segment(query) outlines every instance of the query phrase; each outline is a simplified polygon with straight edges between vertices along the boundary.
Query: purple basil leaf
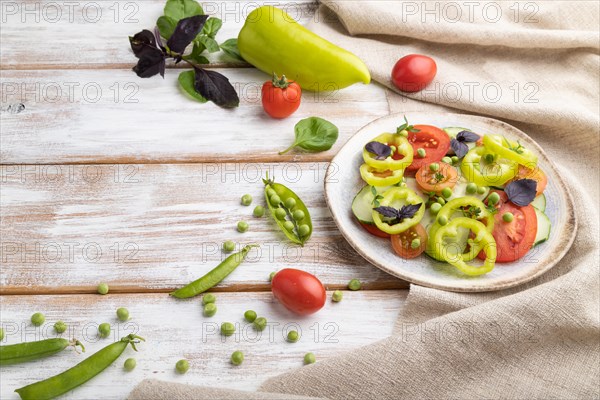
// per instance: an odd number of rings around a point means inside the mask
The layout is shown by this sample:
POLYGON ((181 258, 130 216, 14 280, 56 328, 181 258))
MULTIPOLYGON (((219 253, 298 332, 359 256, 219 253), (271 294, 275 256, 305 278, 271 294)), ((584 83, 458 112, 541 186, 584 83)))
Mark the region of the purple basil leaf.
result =
POLYGON ((373 141, 368 143, 365 147, 367 151, 376 155, 378 160, 383 160, 387 158, 387 157, 391 155, 391 147, 383 143, 373 141))
POLYGON ((467 144, 463 143, 463 142, 453 138, 451 140, 451 147, 455 153, 457 157, 461 158, 465 156, 468 152, 468 148, 467 144))
POLYGON ((234 88, 226 77, 219 73, 195 67, 195 83, 194 87, 197 92, 205 98, 224 108, 233 108, 239 106, 239 98, 234 88))
POLYGON ((172 35, 168 40, 167 45, 171 51, 180 54, 184 52, 187 47, 201 31, 208 17, 207 15, 197 15, 187 18, 181 19, 178 23, 172 35))
POLYGON ((164 47, 158 26, 155 26, 154 32, 155 40, 156 38, 156 43, 159 48, 164 51, 164 47))
POLYGON ((418 203, 420 204, 411 204, 402 206, 397 215, 401 223, 403 221, 401 220, 412 218, 418 211, 421 207, 422 203, 418 203))
POLYGON ((386 206, 380 206, 373 209, 383 216, 389 218, 397 218, 398 216, 398 210, 392 207, 386 206))
POLYGON ((151 52, 157 49, 156 44, 156 40, 154 34, 148 30, 144 30, 129 38, 131 47, 134 54, 137 58, 141 58, 141 57, 148 52, 151 52))
POLYGON ((144 78, 148 78, 160 73, 164 78, 165 64, 165 57, 161 50, 155 48, 151 51, 147 50, 144 53, 140 58, 137 65, 132 69, 139 77, 144 78))
POLYGON ((530 204, 534 199, 536 197, 537 183, 535 180, 529 179, 521 179, 509 183, 504 190, 507 195, 509 200, 518 206, 526 206, 530 204))
POLYGON ((464 143, 473 142, 477 142, 480 138, 480 136, 474 133, 469 131, 463 130, 456 135, 456 139, 460 142, 466 142, 464 143))

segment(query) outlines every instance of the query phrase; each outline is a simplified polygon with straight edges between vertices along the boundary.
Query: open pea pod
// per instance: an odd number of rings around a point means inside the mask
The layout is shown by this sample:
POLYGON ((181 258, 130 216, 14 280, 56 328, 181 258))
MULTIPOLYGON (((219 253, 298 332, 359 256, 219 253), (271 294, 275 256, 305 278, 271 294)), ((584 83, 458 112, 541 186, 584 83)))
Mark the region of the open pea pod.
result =
POLYGON ((267 173, 267 178, 263 180, 265 187, 265 199, 270 212, 277 224, 289 240, 303 246, 305 242, 309 240, 313 229, 310 213, 304 203, 292 190, 281 184, 276 183, 271 178, 270 180, 267 173))

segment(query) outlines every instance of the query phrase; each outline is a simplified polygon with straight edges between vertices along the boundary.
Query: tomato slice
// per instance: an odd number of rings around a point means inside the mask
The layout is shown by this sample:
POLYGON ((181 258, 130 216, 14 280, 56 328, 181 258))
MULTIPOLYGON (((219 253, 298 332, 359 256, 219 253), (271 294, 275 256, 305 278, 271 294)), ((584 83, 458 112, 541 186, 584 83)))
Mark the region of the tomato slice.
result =
POLYGON ((416 180, 419 187, 425 192, 434 192, 439 195, 440 195, 443 189, 448 187, 453 188, 459 180, 457 169, 447 163, 439 162, 439 168, 436 172, 430 170, 429 163, 420 167, 416 174, 416 180))
MULTIPOLYGON (((496 242, 497 250, 497 255, 496 262, 511 262, 519 259, 525 255, 533 246, 537 232, 537 217, 533 206, 529 205, 524 207, 520 207, 510 202, 504 192, 496 191, 500 196, 500 200, 497 206, 499 211, 494 215, 495 225, 492 233, 496 242), (508 223, 502 220, 502 214, 509 212, 513 214, 513 221, 508 223)), ((477 256, 481 259, 485 259, 485 254, 481 253, 477 256)))
POLYGON ((391 243, 394 250, 399 256, 408 259, 415 258, 425 251, 427 244, 428 237, 425 229, 421 224, 417 224, 409 229, 397 235, 391 235, 391 243), (411 246, 412 241, 418 238, 420 241, 420 246, 414 250, 411 246))
POLYGON ((368 232, 373 235, 377 237, 384 238, 390 238, 391 235, 381 230, 375 225, 360 222, 361 226, 368 232))
POLYGON ((408 140, 413 147, 414 153, 414 157, 412 163, 407 169, 409 171, 416 171, 424 165, 439 161, 446 155, 450 147, 450 138, 446 132, 436 127, 428 125, 415 125, 413 128, 420 131, 416 132, 409 132, 408 136, 408 140), (417 155, 418 149, 423 148, 427 154, 422 158, 417 155))
POLYGON ((535 180, 537 184, 536 191, 536 196, 544 192, 547 185, 547 178, 545 174, 539 167, 535 167, 532 169, 522 165, 519 165, 518 171, 516 177, 512 180, 526 179, 530 179, 535 180))

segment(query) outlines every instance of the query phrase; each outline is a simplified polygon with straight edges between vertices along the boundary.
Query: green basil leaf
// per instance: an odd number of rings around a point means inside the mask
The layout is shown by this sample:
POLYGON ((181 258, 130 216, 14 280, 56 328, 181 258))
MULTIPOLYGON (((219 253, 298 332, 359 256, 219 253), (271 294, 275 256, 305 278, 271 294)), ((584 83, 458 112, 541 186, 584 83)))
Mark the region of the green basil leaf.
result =
POLYGON ((204 34, 200 34, 195 38, 195 42, 198 42, 202 44, 210 54, 218 51, 221 49, 220 48, 217 42, 212 38, 204 34))
POLYGON ((164 8, 164 15, 173 19, 177 22, 181 19, 197 15, 204 15, 203 9, 199 3, 194 0, 167 0, 166 4, 164 8))
POLYGON ((194 70, 191 70, 180 73, 178 80, 180 87, 190 96, 194 99, 202 103, 206 103, 208 100, 198 93, 195 89, 195 74, 194 70))
POLYGON ((337 140, 338 136, 338 129, 335 125, 328 121, 318 117, 309 117, 298 122, 295 127, 295 143, 287 149, 278 154, 285 154, 296 146, 310 152, 319 152, 329 150, 337 140))
POLYGON ((184 59, 188 60, 193 61, 198 64, 209 64, 210 62, 208 59, 201 54, 202 53, 204 52, 205 48, 201 43, 195 42, 194 41, 193 49, 189 56, 184 56, 184 59))
POLYGON ((234 59, 241 61, 245 61, 241 55, 238 48, 237 43, 237 38, 233 38, 227 40, 220 45, 222 51, 228 56, 234 59))
POLYGON ((172 18, 165 16, 161 16, 157 21, 157 26, 162 37, 168 40, 172 35, 177 25, 177 21, 172 18))
POLYGON ((222 21, 221 19, 214 17, 210 17, 203 28, 202 34, 203 33, 210 37, 214 39, 216 35, 221 28, 222 26, 222 21))

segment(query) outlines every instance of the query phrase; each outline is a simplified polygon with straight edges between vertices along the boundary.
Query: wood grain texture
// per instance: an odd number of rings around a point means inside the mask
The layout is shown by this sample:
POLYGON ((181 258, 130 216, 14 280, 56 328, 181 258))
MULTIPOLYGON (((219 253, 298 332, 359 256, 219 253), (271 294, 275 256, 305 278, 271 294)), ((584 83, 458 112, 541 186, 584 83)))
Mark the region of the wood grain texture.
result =
MULTIPOLYGON (((72 165, 0 166, 2 188, 0 200, 2 241, 0 247, 3 266, 0 271, 0 294, 93 292, 98 282, 107 282, 115 291, 168 291, 196 279, 217 265, 226 255, 220 249, 225 240, 261 244, 260 252, 253 250, 244 264, 222 283, 220 290, 269 290, 268 276, 272 271, 287 267, 299 268, 315 274, 330 288, 344 287, 351 278, 360 278, 368 288, 391 288, 406 287, 404 283, 365 262, 345 241, 332 220, 324 200, 323 185, 327 163, 239 163, 235 164, 121 165, 72 165), (302 248, 289 242, 278 229, 271 217, 253 218, 253 205, 264 204, 262 178, 268 173, 297 192, 308 206, 313 220, 314 232, 309 242, 302 248), (236 232, 236 223, 246 219, 250 225, 250 231, 244 234, 236 232), (248 192, 255 200, 252 207, 241 206, 240 197, 248 192)), ((329 178, 333 183, 337 178, 333 175, 329 178)))
POLYGON ((372 120, 388 114, 388 105, 384 88, 377 85, 356 85, 340 91, 319 93, 305 92, 299 110, 291 117, 284 120, 275 120, 267 116, 262 109, 260 89, 267 76, 254 69, 228 69, 221 71, 228 76, 240 95, 242 105, 234 110, 221 109, 212 103, 201 104, 190 99, 180 91, 177 81, 178 71, 168 71, 164 80, 159 77, 144 79, 138 78, 129 70, 25 71, 3 71, 0 81, 3 89, 1 102, 3 109, 7 104, 24 103, 25 110, 17 114, 1 112, 0 162, 4 164, 75 163, 157 163, 267 161, 327 161, 361 127, 372 120), (295 123, 310 116, 320 116, 336 124, 341 132, 335 147, 328 152, 312 154, 290 153, 281 157, 277 153, 293 143, 295 123))
POLYGON ((130 348, 111 366, 93 380, 65 395, 63 399, 123 399, 135 385, 144 379, 151 378, 209 386, 253 390, 268 378, 301 366, 305 352, 313 352, 321 360, 385 338, 391 334, 393 325, 408 292, 402 290, 345 292, 343 302, 333 304, 329 298, 324 308, 315 315, 300 318, 288 312, 267 293, 222 293, 217 296, 218 313, 212 318, 202 317, 200 300, 177 301, 163 294, 139 295, 15 296, 0 296, 0 306, 6 337, 1 344, 10 344, 56 337, 52 325, 58 320, 62 320, 70 326, 64 337, 76 337, 84 342, 87 350, 85 354, 76 354, 70 349, 52 357, 24 364, 3 367, 0 376, 0 398, 7 400, 19 399, 14 389, 54 375, 74 365, 118 338, 134 332, 146 338, 146 342, 140 344, 137 353, 130 348), (272 324, 259 335, 243 320, 243 312, 251 308, 264 317, 272 324), (237 334, 225 339, 218 332, 219 324, 226 321, 238 324, 237 334), (113 330, 110 339, 98 339, 96 335, 98 323, 109 322, 113 330), (44 312, 47 322, 40 328, 33 327, 28 320, 33 312, 44 312), (230 364, 229 357, 234 350, 243 350, 246 359, 241 366, 235 367, 230 364), (174 370, 175 363, 182 358, 188 359, 191 367, 186 375, 178 375, 174 370), (119 323, 114 313, 117 307, 127 307, 132 319, 125 323, 119 323), (301 333, 301 340, 293 344, 285 342, 283 334, 292 328, 301 333), (131 356, 137 359, 137 368, 130 373, 123 371, 123 361, 131 356))

